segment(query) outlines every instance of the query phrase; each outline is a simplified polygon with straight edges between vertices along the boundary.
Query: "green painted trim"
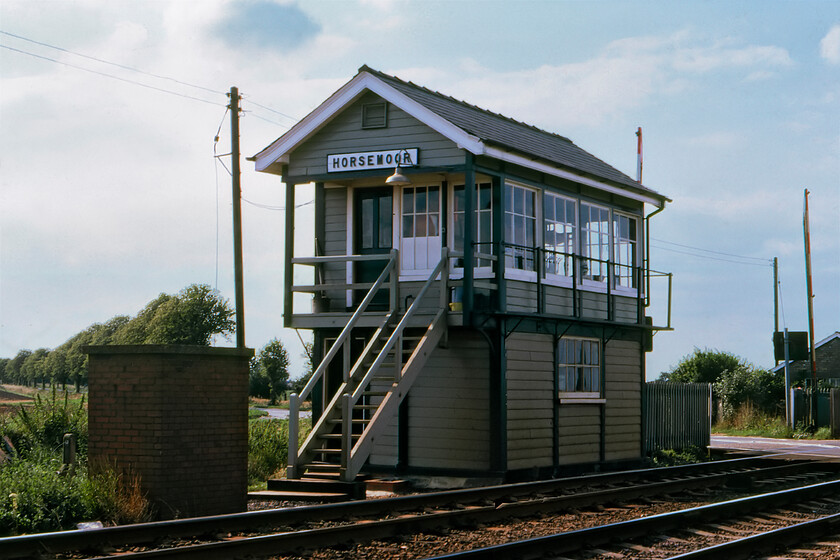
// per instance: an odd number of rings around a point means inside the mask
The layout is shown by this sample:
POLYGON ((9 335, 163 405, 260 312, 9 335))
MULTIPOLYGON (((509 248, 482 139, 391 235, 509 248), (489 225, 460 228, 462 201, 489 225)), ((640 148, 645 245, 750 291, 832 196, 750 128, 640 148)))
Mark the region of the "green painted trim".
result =
POLYGON ((474 156, 471 152, 465 151, 464 176, 464 237, 463 242, 464 246, 463 289, 463 320, 465 325, 472 325, 472 311, 474 303, 474 260, 473 236, 475 203, 475 189, 474 156))
MULTIPOLYGON (((312 182, 339 183, 362 179, 381 177, 383 180, 393 173, 393 169, 379 170, 359 171, 344 173, 323 173, 308 175, 296 175, 283 178, 297 184, 304 184, 312 182)), ((463 173, 465 170, 465 166, 459 165, 454 166, 420 167, 406 168, 402 170, 410 177, 415 174, 438 173, 463 173)))
POLYGON ((291 328, 293 309, 293 296, 292 292, 293 280, 293 271, 292 260, 294 253, 294 217, 295 195, 295 182, 286 182, 285 211, 285 216, 284 281, 283 304, 283 321, 284 327, 291 328))
POLYGON ((507 448, 507 399, 505 345, 505 338, 498 329, 494 329, 489 332, 480 331, 488 341, 491 364, 489 380, 489 416, 491 440, 489 452, 490 460, 490 469, 496 471, 508 471, 507 448))

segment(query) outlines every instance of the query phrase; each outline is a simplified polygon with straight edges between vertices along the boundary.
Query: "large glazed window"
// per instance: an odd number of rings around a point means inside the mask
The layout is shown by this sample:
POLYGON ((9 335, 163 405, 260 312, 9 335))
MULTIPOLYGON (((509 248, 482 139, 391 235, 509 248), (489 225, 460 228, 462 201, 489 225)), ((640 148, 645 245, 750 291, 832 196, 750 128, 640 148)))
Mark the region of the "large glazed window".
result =
POLYGON ((575 201, 546 192, 544 200, 544 230, 545 274, 569 277, 573 276, 574 259, 572 255, 575 251, 576 207, 575 201))
MULTIPOLYGON (((480 254, 493 254, 492 241, 492 187, 490 182, 476 184, 477 202, 475 212, 473 241, 476 245, 476 252, 480 254)), ((455 185, 453 189, 453 246, 455 251, 463 252, 465 214, 464 197, 464 185, 455 185)), ((479 259, 476 260, 476 267, 489 267, 492 263, 487 259, 479 259)), ((460 258, 455 264, 459 267, 463 266, 463 262, 460 258)))
POLYGON ((505 186, 505 268, 532 271, 536 270, 536 192, 531 189, 508 183, 505 186))
POLYGON ((581 250, 583 258, 581 264, 581 275, 584 280, 606 283, 608 279, 608 263, 610 259, 610 213, 609 209, 584 203, 581 203, 581 250))
POLYGON ((636 218, 614 213, 613 218, 613 234, 615 255, 614 260, 616 264, 614 275, 616 287, 620 287, 634 289, 638 287, 636 269, 638 265, 637 254, 638 222, 636 218))
POLYGON ((601 348, 599 339, 575 338, 562 337, 558 342, 557 351, 558 381, 558 388, 561 393, 579 393, 581 397, 599 397, 601 389, 601 348))

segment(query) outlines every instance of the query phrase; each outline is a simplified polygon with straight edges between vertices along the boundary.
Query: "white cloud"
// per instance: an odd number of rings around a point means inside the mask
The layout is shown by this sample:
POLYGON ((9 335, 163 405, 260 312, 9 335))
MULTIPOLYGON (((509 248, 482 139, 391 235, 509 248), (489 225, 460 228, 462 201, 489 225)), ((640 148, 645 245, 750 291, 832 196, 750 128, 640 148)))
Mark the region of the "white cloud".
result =
POLYGON ((552 130, 563 130, 576 127, 597 127, 609 119, 630 114, 645 105, 700 87, 717 73, 738 72, 745 83, 766 80, 793 63, 787 51, 777 46, 740 44, 733 40, 716 41, 684 30, 665 36, 647 36, 618 39, 607 44, 598 55, 584 61, 559 64, 546 64, 539 67, 500 72, 465 57, 448 68, 414 68, 397 71, 400 76, 513 118, 552 130))
POLYGON ((840 64, 840 24, 835 24, 823 38, 820 42, 820 56, 830 64, 840 64))

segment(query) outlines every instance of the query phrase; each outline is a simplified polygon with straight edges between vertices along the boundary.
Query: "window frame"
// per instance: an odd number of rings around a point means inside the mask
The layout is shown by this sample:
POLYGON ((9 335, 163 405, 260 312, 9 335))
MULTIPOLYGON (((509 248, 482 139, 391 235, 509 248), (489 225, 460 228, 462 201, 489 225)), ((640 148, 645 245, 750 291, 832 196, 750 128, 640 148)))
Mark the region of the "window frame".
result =
POLYGON ((613 290, 618 293, 624 294, 637 295, 641 282, 641 278, 635 277, 636 286, 631 285, 625 286, 620 283, 621 279, 628 276, 620 273, 627 266, 631 267, 630 279, 633 280, 635 271, 641 266, 640 258, 639 243, 641 232, 640 225, 641 221, 638 216, 629 213, 613 210, 611 223, 612 227, 611 235, 613 256, 611 260, 614 269, 613 274, 613 290), (620 226, 617 226, 621 219, 626 219, 636 224, 631 231, 635 233, 635 239, 627 239, 626 242, 632 246, 631 253, 632 263, 624 263, 620 262, 621 255, 620 244, 622 239, 619 235, 620 226))
MULTIPOLYGON (((546 284, 564 287, 572 287, 576 276, 574 268, 578 261, 578 240, 579 200, 571 197, 547 190, 543 190, 542 240, 540 245, 543 249, 543 279, 546 284), (546 240, 546 235, 549 225, 546 209, 548 199, 558 199, 564 201, 564 211, 569 212, 565 204, 572 203, 572 216, 573 222, 562 222, 555 219, 550 224, 563 224, 571 229, 571 243, 566 246, 570 249, 564 252, 572 256, 564 258, 571 261, 568 274, 557 274, 548 270, 547 261, 548 242, 546 240)), ((552 201, 556 210, 556 200, 552 201)))
MULTIPOLYGON (((437 263, 440 258, 440 247, 433 254, 425 253, 426 258, 430 260, 430 267, 403 269, 407 241, 413 242, 417 239, 439 239, 442 246, 445 242, 443 184, 438 182, 428 182, 409 185, 395 188, 395 197, 398 201, 394 229, 400 253, 400 263, 399 280, 406 281, 425 279, 434 267, 431 262, 437 263), (417 235, 417 216, 423 216, 426 226, 422 235, 417 235), (424 210, 418 211, 415 205, 419 200, 417 196, 419 191, 424 191, 424 210), (412 236, 405 237, 406 220, 409 215, 412 219, 412 236), (437 235, 429 235, 428 227, 435 218, 437 235), (412 194, 410 212, 406 204, 406 194, 410 190, 412 194), (432 191, 436 193, 434 198, 436 207, 432 208, 430 195, 432 191)), ((417 258, 416 246, 415 251, 412 255, 412 261, 417 258)))
MULTIPOLYGON (((475 185, 478 194, 474 211, 474 223, 476 228, 473 241, 481 244, 479 248, 489 247, 492 254, 494 250, 493 243, 493 213, 495 209, 493 199, 493 183, 489 180, 476 180, 475 185), (481 231, 480 222, 483 213, 489 217, 489 236, 488 240, 480 239, 481 231), (486 187, 489 198, 489 208, 485 209, 480 208, 481 195, 480 190, 486 187)), ((456 202, 456 192, 460 189, 465 192, 465 184, 456 182, 452 187, 447 189, 450 223, 447 234, 449 246, 455 251, 459 250, 456 246, 456 237, 459 233, 459 226, 457 216, 466 213, 462 210, 458 210, 456 202)), ((493 262, 488 259, 477 259, 477 264, 474 268, 474 278, 493 278, 493 262)), ((450 278, 458 279, 463 277, 463 260, 459 257, 453 257, 450 261, 450 278)), ((460 232, 462 241, 464 232, 460 232)))
MULTIPOLYGON (((539 249, 542 243, 542 236, 537 224, 542 224, 542 205, 537 202, 542 200, 540 195, 546 190, 529 186, 506 179, 503 183, 503 194, 504 206, 503 227, 505 250, 499 257, 504 260, 503 270, 505 271, 505 278, 529 281, 536 281, 541 268, 539 249), (520 245, 524 247, 528 247, 527 243, 520 244, 509 238, 509 231, 514 232, 516 217, 522 217, 526 222, 531 221, 533 225, 532 231, 533 241, 532 248, 534 252, 532 260, 532 269, 509 266, 509 258, 516 258, 515 247, 508 247, 507 244, 520 245), (516 190, 521 190, 532 194, 532 217, 525 213, 519 213, 515 212, 516 200, 509 206, 507 192, 509 188, 516 190), (514 221, 514 227, 509 228, 508 223, 510 215, 514 221), (513 255, 509 254, 511 250, 515 251, 513 255)), ((523 232, 527 238, 527 230, 523 232)))
MULTIPOLYGON (((558 389, 557 398, 561 404, 601 404, 607 401, 603 398, 604 376, 604 362, 603 341, 598 338, 578 336, 563 336, 556 339, 554 364, 555 368, 555 377, 558 389), (561 368, 585 368, 596 372, 598 385, 596 390, 585 391, 567 390, 561 382, 561 368), (590 345, 589 357, 597 357, 597 363, 587 363, 583 361, 570 361, 566 358, 569 353, 561 349, 561 344, 564 345, 568 342, 573 343, 577 342, 581 343, 581 354, 585 354, 584 345, 590 345), (592 353, 592 344, 596 348, 596 352, 592 353)), ((576 354, 577 349, 573 348, 572 355, 576 354)), ((580 375, 581 371, 575 374, 580 375)))
POLYGON ((589 201, 580 200, 579 210, 578 261, 578 282, 579 286, 588 288, 592 291, 607 293, 611 279, 610 265, 613 261, 612 256, 613 243, 612 232, 612 208, 589 201), (598 263, 599 271, 606 271, 606 277, 602 280, 594 280, 593 275, 585 273, 585 264, 594 258, 598 263), (606 212, 606 221, 593 222, 589 220, 584 220, 584 208, 592 208, 606 212), (594 257, 589 254, 589 249, 592 245, 589 241, 592 234, 599 236, 599 257, 594 257), (585 227, 584 223, 606 223, 606 232, 585 227), (606 247, 607 258, 603 259, 601 254, 606 247), (602 240, 606 234, 606 243, 602 240))

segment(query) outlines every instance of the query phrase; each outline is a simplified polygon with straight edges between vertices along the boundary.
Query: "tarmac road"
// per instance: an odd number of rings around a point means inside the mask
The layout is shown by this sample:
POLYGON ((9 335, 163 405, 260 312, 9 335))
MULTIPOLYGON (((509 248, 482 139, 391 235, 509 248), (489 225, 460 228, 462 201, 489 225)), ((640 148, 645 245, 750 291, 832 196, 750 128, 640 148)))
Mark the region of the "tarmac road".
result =
POLYGON ((789 453, 801 456, 808 456, 824 458, 835 458, 840 461, 840 440, 803 440, 734 436, 711 435, 711 449, 758 451, 774 453, 789 453))

